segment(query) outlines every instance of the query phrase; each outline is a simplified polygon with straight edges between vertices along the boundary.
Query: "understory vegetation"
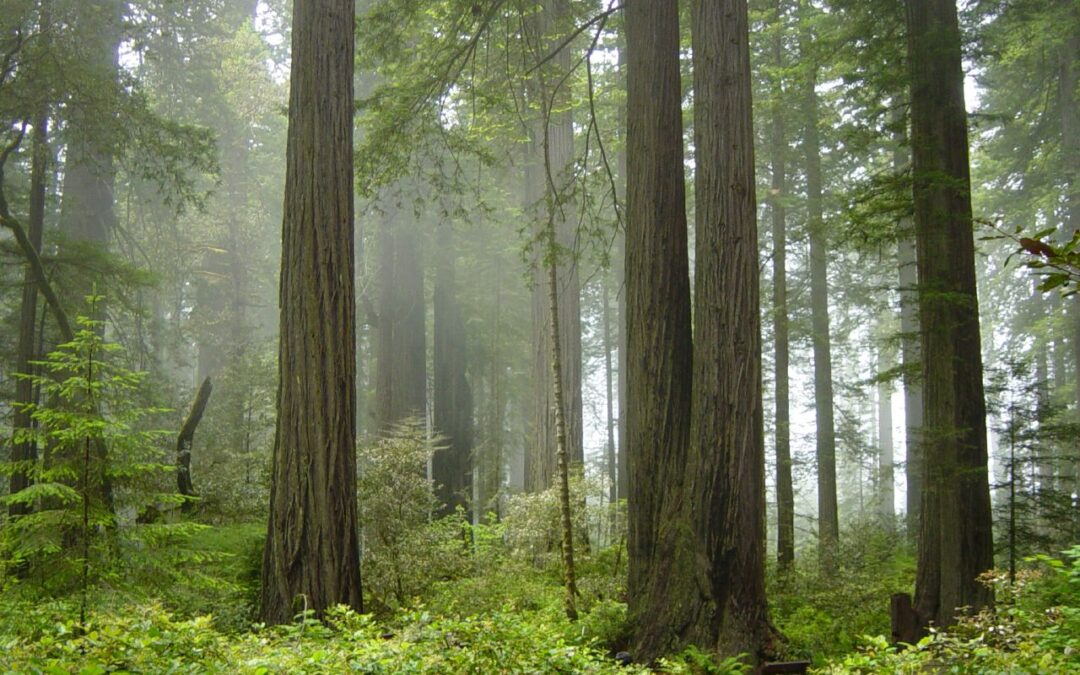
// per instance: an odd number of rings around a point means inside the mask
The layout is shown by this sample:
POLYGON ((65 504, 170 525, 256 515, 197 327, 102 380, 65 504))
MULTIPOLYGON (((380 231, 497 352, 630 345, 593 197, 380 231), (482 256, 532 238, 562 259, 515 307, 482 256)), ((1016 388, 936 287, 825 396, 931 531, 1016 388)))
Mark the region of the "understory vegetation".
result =
MULTIPOLYGON (((86 622, 79 623, 82 579, 57 563, 61 553, 37 551, 35 558, 15 563, 9 541, 0 568, 0 673, 208 672, 267 673, 491 673, 502 672, 625 673, 748 673, 736 658, 719 663, 693 647, 648 667, 615 659, 630 643, 625 596, 626 561, 621 510, 593 505, 588 481, 575 482, 577 520, 603 523, 603 545, 594 544, 579 566, 579 621, 568 621, 562 607, 562 578, 557 554, 558 516, 554 493, 511 497, 501 520, 472 525, 463 513, 440 519, 427 517, 434 502, 432 484, 417 473, 432 447, 416 429, 406 429, 360 453, 371 480, 360 481, 365 560, 365 614, 339 606, 320 621, 300 610, 293 624, 270 628, 255 623, 264 523, 174 524, 185 532, 163 547, 111 548, 94 558, 95 572, 88 580, 86 622)), ((1011 581, 1005 571, 985 575, 997 594, 997 605, 906 648, 889 645, 889 596, 912 590, 915 560, 903 534, 888 535, 877 525, 847 527, 836 566, 823 570, 812 548, 800 549, 795 566, 782 573, 770 568, 771 617, 782 637, 776 658, 811 661, 814 673, 926 672, 1068 672, 1080 666, 1080 545, 1058 555, 1026 558, 1011 581)), ((118 527, 135 530, 149 526, 132 522, 118 527)))

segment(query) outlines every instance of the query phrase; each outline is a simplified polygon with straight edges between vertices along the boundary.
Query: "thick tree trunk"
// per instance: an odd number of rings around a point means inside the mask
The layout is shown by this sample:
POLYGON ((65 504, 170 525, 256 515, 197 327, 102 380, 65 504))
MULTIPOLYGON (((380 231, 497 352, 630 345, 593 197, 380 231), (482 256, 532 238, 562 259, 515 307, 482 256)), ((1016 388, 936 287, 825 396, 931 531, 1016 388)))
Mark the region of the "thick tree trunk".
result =
POLYGON ((678 5, 674 1, 629 0, 624 10, 627 50, 627 202, 625 278, 627 346, 626 446, 629 473, 628 511, 629 611, 635 634, 635 658, 651 660, 670 645, 673 625, 664 620, 668 612, 683 609, 673 606, 669 585, 694 583, 667 553, 672 549, 660 541, 687 535, 681 524, 664 520, 663 515, 671 506, 664 497, 681 498, 689 437, 692 351, 682 135, 678 5))
POLYGON ((468 510, 472 499, 473 451, 473 400, 471 387, 466 377, 466 335, 457 300, 454 269, 456 257, 450 228, 444 225, 440 232, 440 256, 437 261, 434 295, 433 424, 435 431, 443 437, 442 447, 435 452, 432 462, 432 477, 436 484, 437 495, 442 505, 441 514, 452 514, 458 506, 468 510))
POLYGON ((915 606, 922 621, 945 627, 954 622, 958 606, 976 611, 992 602, 992 592, 975 579, 993 566, 993 556, 981 350, 976 287, 967 136, 960 34, 954 0, 907 0, 908 55, 912 88, 911 105, 914 196, 924 392, 924 426, 922 437, 924 476, 915 606))
MULTIPOLYGON (((67 113, 71 136, 67 149, 60 219, 61 229, 73 243, 102 252, 107 251, 116 223, 113 192, 116 174, 115 159, 109 129, 102 126, 102 120, 107 118, 91 94, 78 90, 67 113)), ((122 19, 124 3, 120 0, 104 0, 103 2, 80 4, 76 14, 76 27, 84 53, 84 63, 99 87, 113 86, 118 74, 122 19)), ((86 313, 85 298, 95 292, 97 280, 93 274, 86 274, 76 280, 68 293, 68 306, 81 308, 80 313, 86 313)), ((97 310, 91 318, 100 319, 105 316, 105 304, 99 300, 92 303, 97 310)))
POLYGON ((686 635, 692 643, 712 646, 722 657, 746 653, 753 664, 762 659, 770 638, 764 582, 765 502, 763 411, 762 407, 758 245, 756 213, 747 0, 696 0, 692 3, 696 222, 693 414, 686 482, 690 517, 695 532, 697 600, 701 605, 686 635))
POLYGON ((628 4, 626 18, 629 59, 628 108, 629 112, 627 277, 629 345, 630 557, 630 602, 637 658, 643 662, 692 642, 724 656, 744 653, 755 663, 768 651, 771 632, 767 619, 764 584, 764 463, 756 222, 755 218, 747 6, 743 0, 693 3, 697 228, 695 342, 690 342, 678 66, 678 15, 676 3, 628 4), (691 416, 686 418, 687 397, 691 399, 691 416))
POLYGON ((823 217, 818 101, 816 93, 817 69, 813 53, 813 38, 807 25, 812 14, 809 0, 800 2, 800 20, 805 24, 800 33, 800 49, 807 61, 807 76, 803 86, 804 144, 806 169, 808 223, 810 247, 811 302, 816 432, 816 452, 818 484, 819 551, 823 571, 833 569, 832 563, 836 554, 839 540, 833 399, 833 384, 828 296, 827 260, 828 240, 823 217))
MULTIPOLYGON (((778 74, 772 84, 771 129, 770 151, 771 159, 771 189, 769 205, 772 223, 773 309, 775 380, 775 438, 777 509, 778 513, 777 538, 778 565, 783 569, 789 569, 794 561, 794 501, 790 433, 789 368, 789 324, 787 302, 786 259, 786 214, 785 209, 787 140, 785 134, 782 78, 778 74)), ((784 54, 781 3, 777 0, 774 5, 776 27, 772 48, 773 65, 779 73, 784 68, 784 54)))
POLYGON ((269 522, 262 569, 261 618, 269 624, 287 623, 302 609, 319 615, 339 602, 362 611, 357 523, 355 435, 355 320, 352 119, 353 115, 354 6, 352 0, 296 0, 293 9, 292 57, 280 296, 281 313, 279 360, 278 416, 273 456, 269 522))
MULTIPOLYGON (((618 354, 617 397, 617 469, 616 492, 618 499, 626 499, 629 493, 629 480, 626 413, 627 407, 627 299, 625 265, 626 249, 626 221, 621 224, 623 229, 616 237, 616 245, 613 257, 618 271, 616 284, 618 303, 618 337, 617 350, 618 354)), ((620 122, 619 127, 624 135, 624 143, 617 156, 618 175, 623 189, 622 202, 625 219, 627 168, 626 137, 626 110, 624 106, 619 109, 620 122)), ((626 59, 625 30, 620 32, 619 66, 624 88, 626 88, 626 59)))

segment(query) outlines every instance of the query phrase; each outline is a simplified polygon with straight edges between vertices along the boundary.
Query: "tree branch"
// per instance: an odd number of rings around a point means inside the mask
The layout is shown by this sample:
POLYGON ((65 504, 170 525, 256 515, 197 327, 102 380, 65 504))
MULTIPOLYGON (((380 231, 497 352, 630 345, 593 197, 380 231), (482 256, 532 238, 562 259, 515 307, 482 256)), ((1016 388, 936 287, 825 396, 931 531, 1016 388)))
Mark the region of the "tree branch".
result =
POLYGON ((0 210, 0 224, 12 231, 30 267, 39 291, 44 295, 57 323, 65 343, 74 340, 74 334, 67 316, 60 302, 45 273, 40 257, 28 238, 20 222, 9 214, 5 203, 0 210))

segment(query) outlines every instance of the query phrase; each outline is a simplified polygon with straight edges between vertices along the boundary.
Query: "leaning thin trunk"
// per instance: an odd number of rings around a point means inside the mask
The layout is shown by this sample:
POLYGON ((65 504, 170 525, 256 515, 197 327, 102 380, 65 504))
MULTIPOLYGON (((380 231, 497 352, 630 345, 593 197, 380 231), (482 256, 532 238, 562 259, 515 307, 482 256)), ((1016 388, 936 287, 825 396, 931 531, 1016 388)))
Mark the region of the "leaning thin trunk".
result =
MULTIPOLYGON (((48 154, 48 113, 42 112, 35 121, 32 139, 32 159, 28 242, 36 253, 40 253, 43 238, 48 154)), ((28 261, 24 274, 15 372, 28 376, 33 374, 32 362, 35 358, 38 286, 32 266, 28 261)), ((21 378, 16 381, 15 413, 13 417, 13 432, 29 431, 32 425, 30 407, 35 401, 35 386, 29 378, 21 378)), ((37 444, 29 437, 13 443, 11 461, 29 464, 37 459, 37 444)), ((32 472, 19 469, 10 478, 10 493, 14 494, 32 485, 32 472)), ((29 511, 29 505, 22 503, 13 503, 8 510, 11 516, 23 515, 29 511)))
POLYGON ((181 507, 182 512, 190 512, 193 503, 192 499, 197 496, 194 490, 190 474, 191 456, 195 431, 202 418, 210 397, 212 389, 211 379, 206 377, 199 388, 191 409, 181 428, 177 441, 177 484, 179 493, 186 498, 181 507))

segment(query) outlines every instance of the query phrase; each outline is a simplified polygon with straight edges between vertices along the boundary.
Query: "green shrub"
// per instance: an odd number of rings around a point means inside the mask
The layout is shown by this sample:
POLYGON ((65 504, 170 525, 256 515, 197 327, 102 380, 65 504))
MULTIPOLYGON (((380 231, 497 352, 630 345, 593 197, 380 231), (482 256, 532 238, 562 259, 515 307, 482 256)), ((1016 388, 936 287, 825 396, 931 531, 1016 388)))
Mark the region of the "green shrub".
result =
POLYGON ((996 607, 962 619, 948 631, 934 631, 915 645, 897 651, 883 636, 862 636, 859 651, 834 662, 819 672, 828 673, 872 673, 885 672, 908 673, 935 672, 964 673, 1070 673, 1080 671, 1080 546, 1065 552, 1065 559, 1037 556, 1029 560, 1036 565, 1021 571, 1012 582, 1004 572, 992 572, 984 576, 984 581, 994 587, 997 599, 996 607))
POLYGON ((100 615, 83 633, 70 623, 55 623, 29 637, 5 638, 5 648, 0 654, 0 672, 37 673, 103 673, 107 672, 192 673, 232 672, 241 674, 296 673, 493 673, 622 673, 631 675, 649 672, 639 667, 623 668, 596 648, 589 640, 568 638, 565 619, 538 613, 494 613, 477 617, 441 617, 418 609, 398 615, 393 624, 381 624, 368 615, 359 615, 345 608, 331 609, 324 623, 312 620, 228 638, 215 631, 209 617, 176 620, 156 605, 100 615))
POLYGON ((793 659, 810 659, 818 663, 847 654, 857 647, 859 635, 890 634, 889 599, 894 592, 911 592, 914 578, 914 558, 908 550, 897 546, 896 537, 890 537, 877 527, 851 527, 842 534, 837 567, 824 574, 813 551, 801 550, 795 567, 781 576, 774 567, 769 570, 770 617, 783 636, 782 657, 793 659))
POLYGON ((432 481, 426 477, 426 467, 437 447, 416 423, 399 426, 388 436, 360 448, 359 510, 362 536, 364 586, 369 606, 383 612, 406 606, 430 592, 435 583, 463 576, 469 571, 471 542, 469 527, 462 512, 438 519, 432 517, 439 506, 432 481))
POLYGON ((172 478, 175 467, 161 438, 166 432, 147 428, 147 419, 159 415, 163 410, 135 405, 147 374, 125 369, 122 347, 103 340, 100 322, 78 316, 79 328, 72 341, 62 344, 37 365, 40 374, 25 377, 40 388, 42 403, 26 406, 36 426, 18 431, 18 441, 31 441, 48 450, 33 461, 0 463, 0 472, 10 475, 18 471, 31 479, 27 487, 0 498, 0 509, 22 505, 28 512, 5 520, 0 528, 0 577, 6 568, 17 570, 23 582, 35 585, 43 593, 58 596, 98 584, 117 585, 156 583, 166 589, 177 579, 169 573, 178 567, 175 563, 191 553, 181 545, 199 526, 190 523, 142 522, 144 514, 174 509, 181 501, 172 478))

